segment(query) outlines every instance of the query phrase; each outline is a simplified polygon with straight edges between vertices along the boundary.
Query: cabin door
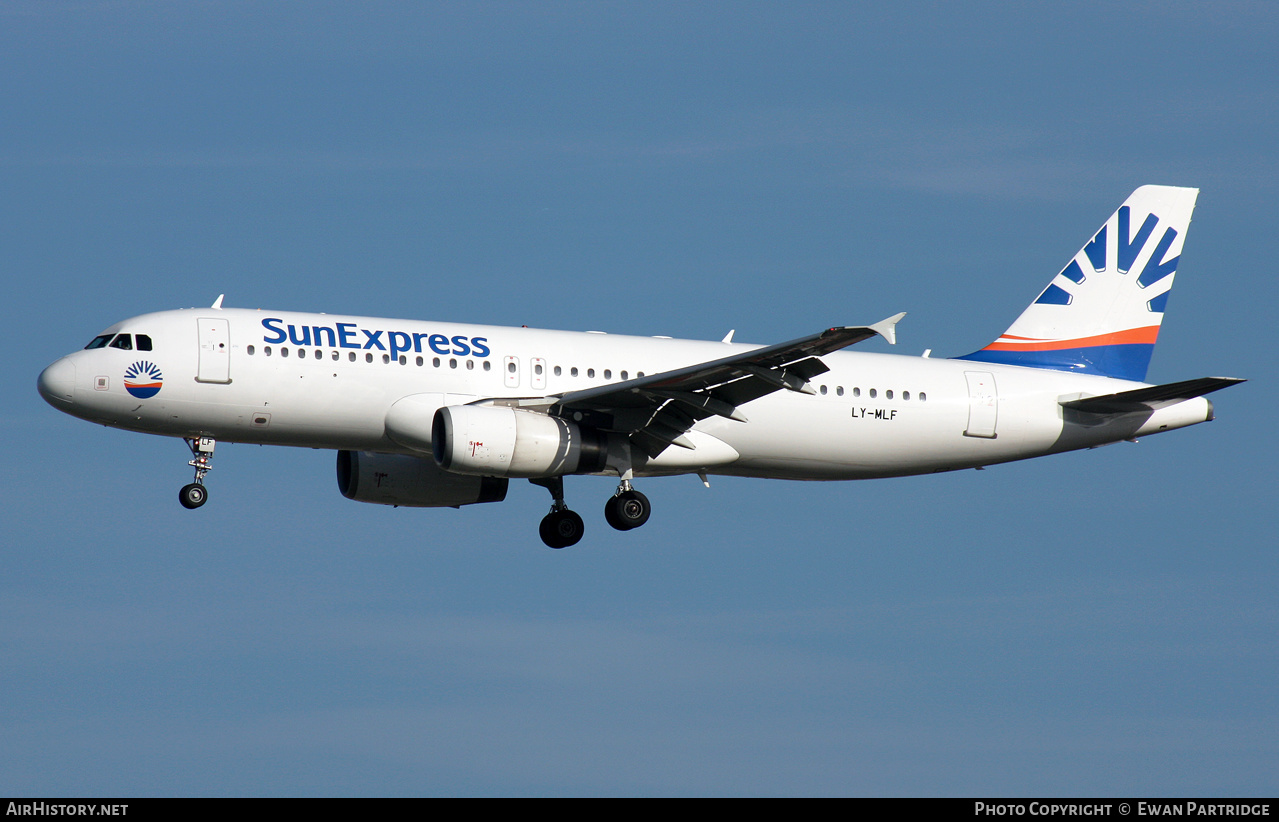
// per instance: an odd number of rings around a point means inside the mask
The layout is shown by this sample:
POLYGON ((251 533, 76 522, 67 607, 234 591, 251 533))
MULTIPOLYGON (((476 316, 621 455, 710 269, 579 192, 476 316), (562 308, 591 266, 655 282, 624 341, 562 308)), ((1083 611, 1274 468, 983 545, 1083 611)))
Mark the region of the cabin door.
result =
POLYGON ((230 347, 229 342, 229 321, 221 318, 198 318, 199 359, 196 380, 200 382, 226 384, 231 382, 229 374, 230 347))
POLYGON ((964 432, 964 436, 995 439, 998 411, 998 396, 993 374, 986 372, 971 372, 965 371, 970 401, 968 425, 964 432))

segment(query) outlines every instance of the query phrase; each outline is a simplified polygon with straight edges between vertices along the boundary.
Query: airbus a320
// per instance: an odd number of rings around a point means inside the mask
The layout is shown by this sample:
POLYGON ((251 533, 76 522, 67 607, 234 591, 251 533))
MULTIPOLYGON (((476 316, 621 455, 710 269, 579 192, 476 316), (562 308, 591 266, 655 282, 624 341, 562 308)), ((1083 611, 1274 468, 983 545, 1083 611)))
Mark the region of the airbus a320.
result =
POLYGON ((625 532, 646 524, 652 506, 634 484, 640 478, 686 474, 801 480, 858 480, 975 468, 1127 440, 1213 420, 1213 407, 1205 395, 1243 380, 1214 376, 1154 386, 1144 382, 1198 192, 1194 188, 1144 186, 1135 191, 1000 337, 979 351, 952 359, 844 351, 878 334, 892 344, 901 313, 869 325, 836 327, 771 346, 684 340, 480 325, 227 308, 221 296, 210 308, 155 312, 120 321, 40 373, 37 390, 54 408, 93 423, 186 440, 195 478, 180 490, 180 504, 195 510, 208 500, 204 482, 218 441, 336 450, 338 489, 351 500, 399 506, 449 507, 502 501, 511 478, 525 478, 549 491, 553 504, 539 527, 542 540, 553 549, 574 545, 584 536, 584 520, 565 503, 562 477, 577 474, 617 477, 618 485, 603 507, 608 525, 625 532))

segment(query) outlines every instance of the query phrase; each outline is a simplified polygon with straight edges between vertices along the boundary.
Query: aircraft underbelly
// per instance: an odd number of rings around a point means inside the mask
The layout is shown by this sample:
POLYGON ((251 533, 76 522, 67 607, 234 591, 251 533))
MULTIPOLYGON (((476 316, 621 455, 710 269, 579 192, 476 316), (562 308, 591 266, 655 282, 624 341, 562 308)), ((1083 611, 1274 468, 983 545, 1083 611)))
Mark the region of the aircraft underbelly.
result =
POLYGON ((749 425, 718 420, 705 427, 740 452, 740 459, 716 473, 807 480, 860 479, 928 473, 992 464, 1049 452, 1060 437, 1062 424, 1051 395, 1009 393, 1000 399, 997 430, 990 430, 991 417, 976 417, 981 428, 974 428, 972 396, 962 381, 950 396, 933 395, 926 401, 871 402, 864 399, 839 401, 807 397, 786 398, 753 406, 749 425))

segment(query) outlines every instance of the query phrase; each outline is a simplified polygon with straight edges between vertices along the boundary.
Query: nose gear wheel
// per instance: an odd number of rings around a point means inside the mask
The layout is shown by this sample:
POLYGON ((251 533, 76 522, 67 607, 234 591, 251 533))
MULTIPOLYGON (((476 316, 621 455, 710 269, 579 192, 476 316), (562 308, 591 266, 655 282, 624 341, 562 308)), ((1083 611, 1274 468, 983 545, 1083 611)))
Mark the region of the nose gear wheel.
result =
POLYGON ((208 492, 203 483, 204 476, 212 469, 211 462, 216 443, 215 439, 204 437, 198 438, 184 438, 194 458, 187 463, 195 469, 194 482, 181 487, 179 494, 179 500, 183 507, 190 509, 195 509, 204 505, 208 498, 208 492))

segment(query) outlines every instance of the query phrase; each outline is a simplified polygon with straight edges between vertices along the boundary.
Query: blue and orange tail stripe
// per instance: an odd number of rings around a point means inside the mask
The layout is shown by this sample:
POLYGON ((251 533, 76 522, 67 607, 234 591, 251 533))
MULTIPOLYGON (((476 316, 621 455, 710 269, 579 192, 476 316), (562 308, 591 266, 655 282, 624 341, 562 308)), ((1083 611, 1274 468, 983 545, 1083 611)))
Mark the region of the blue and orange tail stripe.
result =
POLYGON ((1058 370, 1102 374, 1135 381, 1143 380, 1158 336, 1160 326, 1153 325, 1088 337, 1067 339, 1038 339, 1005 334, 986 347, 962 358, 966 360, 1058 370))

